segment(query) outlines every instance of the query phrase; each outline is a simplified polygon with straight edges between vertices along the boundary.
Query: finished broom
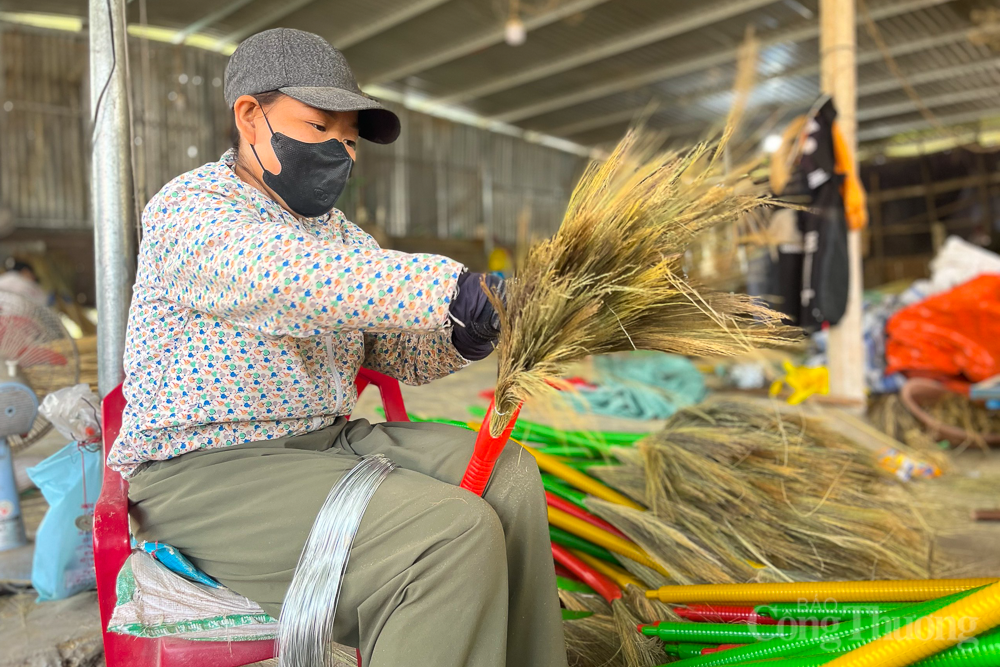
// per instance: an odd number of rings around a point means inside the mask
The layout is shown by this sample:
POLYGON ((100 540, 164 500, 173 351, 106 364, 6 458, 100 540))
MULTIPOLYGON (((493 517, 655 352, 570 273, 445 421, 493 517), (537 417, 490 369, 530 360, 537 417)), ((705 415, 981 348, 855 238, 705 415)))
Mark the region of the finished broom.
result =
MULTIPOLYGON (((605 161, 590 165, 575 190, 556 236, 533 246, 515 277, 508 282, 505 303, 495 294, 490 297, 500 316, 499 374, 495 395, 462 486, 481 495, 523 400, 551 389, 550 380, 564 374, 569 364, 590 355, 640 349, 698 356, 732 356, 756 347, 788 343, 796 333, 780 323, 780 316, 749 296, 711 290, 684 279, 684 254, 702 231, 737 221, 750 212, 775 203, 749 186, 741 171, 727 173, 722 157, 743 105, 739 100, 719 141, 681 152, 658 152, 659 140, 652 134, 630 131, 605 161)), ((736 92, 749 91, 756 59, 742 58, 736 92)))

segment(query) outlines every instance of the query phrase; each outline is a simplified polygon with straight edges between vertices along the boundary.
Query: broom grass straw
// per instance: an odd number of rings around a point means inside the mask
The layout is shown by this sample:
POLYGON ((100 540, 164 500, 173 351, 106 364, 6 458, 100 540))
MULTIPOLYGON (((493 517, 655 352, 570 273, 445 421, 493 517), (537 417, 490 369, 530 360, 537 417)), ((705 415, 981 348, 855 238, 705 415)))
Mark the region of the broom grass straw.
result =
POLYGON ((555 561, 581 577, 603 597, 611 607, 613 620, 621 643, 621 649, 626 667, 654 667, 663 661, 663 652, 659 641, 653 641, 638 632, 639 619, 632 611, 624 599, 623 591, 609 578, 593 569, 566 549, 553 543, 552 551, 555 561))
POLYGON ((797 337, 797 331, 779 324, 782 316, 748 296, 715 291, 684 280, 684 254, 702 231, 737 222, 748 213, 777 203, 748 185, 743 172, 726 170, 724 157, 751 88, 756 61, 756 43, 749 39, 737 78, 737 100, 718 142, 702 142, 689 150, 660 152, 661 137, 641 130, 628 132, 606 160, 591 164, 576 187, 561 225, 554 237, 533 245, 515 276, 507 283, 505 303, 495 292, 488 294, 501 319, 495 408, 488 417, 491 435, 499 437, 524 399, 553 390, 547 380, 563 375, 569 364, 590 355, 641 349, 695 356, 733 356, 758 346, 782 345, 797 337))
POLYGON ((607 614, 596 614, 583 619, 564 621, 563 626, 569 667, 626 667, 624 655, 621 649, 621 643, 613 618, 607 614))
POLYGON ((677 583, 732 583, 766 579, 789 580, 787 573, 823 579, 913 578, 927 576, 934 538, 904 490, 876 466, 870 451, 811 420, 748 401, 719 399, 676 413, 663 431, 639 443, 637 447, 616 449, 619 466, 591 467, 588 471, 651 509, 641 513, 589 497, 584 502, 590 511, 616 526, 668 570, 677 583))

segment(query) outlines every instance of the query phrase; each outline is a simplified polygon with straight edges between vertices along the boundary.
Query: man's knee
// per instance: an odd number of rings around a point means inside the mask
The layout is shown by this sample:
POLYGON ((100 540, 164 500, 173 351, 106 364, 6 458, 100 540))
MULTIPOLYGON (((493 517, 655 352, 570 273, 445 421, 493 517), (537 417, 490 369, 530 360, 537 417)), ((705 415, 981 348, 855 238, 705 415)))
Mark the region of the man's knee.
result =
POLYGON ((469 569, 479 576, 502 575, 506 572, 505 543, 504 533, 500 520, 492 507, 480 497, 464 492, 459 497, 446 499, 437 504, 434 511, 439 520, 447 524, 447 542, 442 548, 453 558, 456 571, 469 569))
POLYGON ((435 514, 439 515, 441 520, 447 522, 451 539, 459 540, 468 537, 474 539, 478 543, 488 545, 496 541, 503 544, 503 531, 499 519, 491 506, 480 497, 463 492, 459 496, 446 499, 435 505, 435 514))
POLYGON ((503 483, 509 487, 522 489, 525 495, 540 495, 542 487, 540 472, 533 456, 519 445, 510 441, 506 446, 499 459, 495 470, 493 483, 503 483))

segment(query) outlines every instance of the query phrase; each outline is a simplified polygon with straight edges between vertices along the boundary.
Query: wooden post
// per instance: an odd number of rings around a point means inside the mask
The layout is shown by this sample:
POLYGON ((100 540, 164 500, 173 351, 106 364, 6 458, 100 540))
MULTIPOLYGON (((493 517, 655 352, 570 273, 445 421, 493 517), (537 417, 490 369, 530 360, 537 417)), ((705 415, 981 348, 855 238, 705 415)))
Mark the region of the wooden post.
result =
MULTIPOLYGON (((856 12, 855 0, 820 0, 820 27, 821 86, 824 92, 832 96, 837 109, 840 127, 847 145, 856 152, 857 123, 856 12)), ((865 398, 865 363, 861 314, 862 310, 861 296, 863 279, 861 261, 861 235, 859 231, 848 231, 849 267, 849 297, 846 311, 839 324, 830 330, 828 350, 831 390, 832 396, 860 401, 865 398)))
POLYGON ((871 182, 869 190, 869 205, 871 212, 870 224, 874 248, 873 252, 877 270, 872 273, 877 275, 879 283, 885 282, 885 236, 882 215, 882 204, 880 198, 880 177, 877 170, 871 169, 871 182))

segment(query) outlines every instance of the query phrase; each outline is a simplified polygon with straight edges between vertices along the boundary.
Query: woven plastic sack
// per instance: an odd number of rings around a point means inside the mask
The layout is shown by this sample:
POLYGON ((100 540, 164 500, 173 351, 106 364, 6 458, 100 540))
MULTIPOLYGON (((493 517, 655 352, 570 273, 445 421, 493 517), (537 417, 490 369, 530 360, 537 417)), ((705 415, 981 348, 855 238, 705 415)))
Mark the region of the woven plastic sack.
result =
POLYGON ((886 329, 888 340, 886 348, 887 365, 886 374, 902 372, 907 374, 968 382, 979 382, 1000 373, 1000 275, 988 274, 980 276, 953 289, 902 309, 889 319, 886 329))
MULTIPOLYGON (((256 603, 222 586, 212 588, 177 575, 147 553, 136 549, 126 561, 118 576, 116 584, 116 603, 108 628, 110 632, 146 638, 172 637, 199 641, 247 641, 276 639, 278 626, 277 621, 263 611, 256 603)), ((355 649, 331 642, 329 649, 334 667, 357 667, 355 649)))
POLYGON ((243 640, 274 639, 277 633, 277 621, 264 612, 256 603, 224 587, 212 588, 185 579, 172 572, 144 551, 133 551, 118 575, 116 590, 117 601, 107 630, 117 633, 149 638, 172 636, 190 639, 243 640))

